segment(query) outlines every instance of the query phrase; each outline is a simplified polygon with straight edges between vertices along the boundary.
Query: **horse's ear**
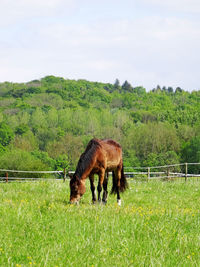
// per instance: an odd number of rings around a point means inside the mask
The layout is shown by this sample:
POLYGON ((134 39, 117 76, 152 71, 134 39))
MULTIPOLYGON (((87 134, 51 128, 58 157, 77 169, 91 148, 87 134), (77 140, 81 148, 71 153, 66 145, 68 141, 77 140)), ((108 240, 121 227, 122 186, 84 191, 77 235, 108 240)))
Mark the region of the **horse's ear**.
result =
POLYGON ((73 178, 73 174, 68 172, 68 175, 71 180, 73 178))

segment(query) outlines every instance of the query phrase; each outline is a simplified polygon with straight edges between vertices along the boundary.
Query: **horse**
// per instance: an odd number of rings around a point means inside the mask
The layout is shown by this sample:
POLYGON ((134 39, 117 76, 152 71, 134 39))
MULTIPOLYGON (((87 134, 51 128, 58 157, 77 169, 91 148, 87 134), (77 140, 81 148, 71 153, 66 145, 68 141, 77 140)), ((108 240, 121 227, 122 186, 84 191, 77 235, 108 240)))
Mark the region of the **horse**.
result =
POLYGON ((97 189, 98 191, 98 201, 101 202, 101 197, 102 185, 103 187, 103 196, 102 201, 105 205, 107 202, 107 197, 108 193, 107 189, 108 177, 108 172, 112 171, 112 180, 113 182, 112 187, 111 194, 117 194, 117 201, 118 205, 121 205, 120 192, 124 192, 128 188, 128 184, 126 178, 124 174, 122 156, 122 149, 120 145, 116 141, 109 139, 98 139, 94 139, 90 140, 85 150, 81 155, 76 168, 75 173, 71 176, 70 185, 70 203, 74 203, 78 204, 82 196, 86 190, 85 184, 87 176, 89 177, 93 203, 97 201, 96 197, 94 181, 94 174, 97 174, 99 177, 97 189))

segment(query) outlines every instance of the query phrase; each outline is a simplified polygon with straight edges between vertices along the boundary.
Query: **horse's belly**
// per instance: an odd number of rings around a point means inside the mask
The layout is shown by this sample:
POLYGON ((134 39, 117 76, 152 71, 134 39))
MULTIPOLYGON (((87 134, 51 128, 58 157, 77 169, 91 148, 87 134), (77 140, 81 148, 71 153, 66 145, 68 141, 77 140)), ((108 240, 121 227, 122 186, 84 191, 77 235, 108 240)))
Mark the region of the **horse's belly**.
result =
POLYGON ((107 161, 107 169, 110 170, 115 169, 118 165, 119 167, 119 161, 107 161))

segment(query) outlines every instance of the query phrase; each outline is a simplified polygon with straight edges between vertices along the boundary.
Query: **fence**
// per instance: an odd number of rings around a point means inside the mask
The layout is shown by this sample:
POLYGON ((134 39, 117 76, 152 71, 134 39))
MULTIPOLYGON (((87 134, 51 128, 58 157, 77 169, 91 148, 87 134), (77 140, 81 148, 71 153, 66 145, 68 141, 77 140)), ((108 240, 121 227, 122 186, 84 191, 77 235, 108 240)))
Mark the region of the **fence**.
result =
POLYGON ((14 170, 0 169, 0 173, 5 173, 5 176, 1 176, 0 178, 0 182, 17 181, 27 181, 50 180, 58 180, 63 179, 65 182, 66 176, 66 169, 65 169, 62 171, 42 171, 18 170, 14 170), (48 174, 53 174, 54 176, 54 177, 50 176, 52 177, 19 177, 15 176, 17 174, 21 174, 37 174, 41 175, 48 174), (10 174, 16 174, 13 176, 10 176, 10 174), (56 174, 58 177, 55 176, 56 174))
MULTIPOLYGON (((161 166, 143 167, 124 167, 126 177, 131 178, 150 181, 155 179, 168 180, 178 178, 183 178, 186 182, 190 177, 195 177, 200 178, 200 163, 180 163, 182 164, 177 164, 161 166), (198 166, 198 173, 189 173, 188 170, 191 165, 198 166)), ((61 180, 65 181, 67 177, 66 168, 62 171, 34 171, 26 170, 28 171, 22 170, 12 170, 0 169, 0 173, 4 173, 5 176, 0 177, 0 182, 17 181, 27 181, 50 180, 61 180), (17 177, 16 174, 27 174, 39 174, 37 175, 50 174, 54 176, 48 177, 21 177, 17 177), (16 175, 11 176, 12 174, 16 175)), ((69 173, 74 173, 74 171, 69 171, 69 173)))
POLYGON ((148 181, 148 180, 159 179, 168 180, 178 178, 184 178, 187 182, 188 178, 195 177, 200 177, 200 163, 183 163, 179 164, 175 164, 162 166, 142 167, 125 167, 125 170, 130 170, 125 172, 126 176, 138 178, 142 177, 148 181), (190 173, 188 172, 189 166, 199 166, 198 169, 198 173, 190 173), (136 171, 136 170, 140 170, 141 171, 136 171))

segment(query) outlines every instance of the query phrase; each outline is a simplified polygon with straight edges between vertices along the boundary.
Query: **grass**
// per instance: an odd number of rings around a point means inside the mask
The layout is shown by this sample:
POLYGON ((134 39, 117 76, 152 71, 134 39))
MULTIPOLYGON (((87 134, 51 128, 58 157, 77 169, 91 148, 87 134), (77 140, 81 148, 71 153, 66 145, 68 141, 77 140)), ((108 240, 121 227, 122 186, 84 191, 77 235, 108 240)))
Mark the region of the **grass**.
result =
POLYGON ((139 182, 129 181, 130 187, 127 192, 122 195, 122 207, 117 206, 115 196, 109 196, 107 205, 91 205, 91 195, 88 183, 86 192, 79 206, 69 205, 69 185, 60 181, 52 181, 48 182, 37 182, 0 184, 0 266, 79 266, 158 266, 200 266, 200 211, 199 207, 200 199, 200 183, 168 182, 139 182))

